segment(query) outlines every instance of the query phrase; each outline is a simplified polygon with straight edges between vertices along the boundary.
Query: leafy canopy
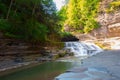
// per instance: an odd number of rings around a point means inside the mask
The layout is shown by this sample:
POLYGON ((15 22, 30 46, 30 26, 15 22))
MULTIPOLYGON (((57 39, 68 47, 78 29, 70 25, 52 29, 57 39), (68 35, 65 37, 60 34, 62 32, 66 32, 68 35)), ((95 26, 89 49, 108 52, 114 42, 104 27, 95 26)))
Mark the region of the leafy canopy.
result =
POLYGON ((56 7, 53 1, 54 0, 0 0, 0 30, 3 31, 6 36, 17 38, 28 40, 35 41, 44 41, 48 39, 49 38, 48 36, 54 33, 57 34, 56 32, 61 28, 57 28, 58 15, 57 17, 56 12, 56 7))
MULTIPOLYGON (((87 33, 95 28, 99 27, 99 25, 95 19, 96 18, 99 6, 99 2, 101 1, 98 0, 69 0, 68 4, 64 7, 62 8, 60 12, 63 11, 64 13, 62 13, 62 16, 64 24, 63 26, 65 26, 69 27, 71 32, 76 32, 87 33), (65 10, 67 11, 65 12, 64 10, 65 10), (65 9, 63 8, 67 8, 65 9)), ((61 14, 60 15, 61 17, 61 14)))

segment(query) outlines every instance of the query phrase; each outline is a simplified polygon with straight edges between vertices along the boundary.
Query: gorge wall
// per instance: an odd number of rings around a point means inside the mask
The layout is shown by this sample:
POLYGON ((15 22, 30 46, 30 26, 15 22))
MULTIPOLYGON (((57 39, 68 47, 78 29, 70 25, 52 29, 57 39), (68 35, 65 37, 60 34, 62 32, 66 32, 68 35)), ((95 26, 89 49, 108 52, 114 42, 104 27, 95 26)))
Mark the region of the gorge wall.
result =
MULTIPOLYGON (((57 58, 65 56, 69 56, 69 54, 69 53, 67 54, 66 50, 64 50, 62 49, 64 45, 63 43, 59 43, 55 44, 47 42, 46 43, 38 42, 37 43, 23 40, 21 39, 17 39, 6 37, 5 36, 2 32, 1 30, 0 32, 0 62, 7 61, 11 61, 11 60, 15 62, 21 62, 36 61, 40 62, 44 61, 48 61, 57 59, 57 58)), ((74 37, 73 37, 72 39, 78 39, 74 37)), ((71 55, 73 55, 73 53, 70 54, 71 55)))
POLYGON ((24 59, 29 60, 29 61, 39 57, 44 53, 45 53, 45 51, 43 47, 42 48, 40 44, 35 44, 28 42, 22 41, 24 40, 12 39, 4 36, 2 32, 0 32, 0 61, 11 60, 22 61, 22 58, 25 57, 24 59))
POLYGON ((76 37, 77 37, 81 40, 90 39, 96 39, 97 38, 98 39, 112 37, 116 37, 120 36, 120 8, 119 8, 116 10, 109 12, 107 11, 110 6, 110 3, 116 0, 101 0, 99 8, 99 12, 96 18, 97 22, 100 24, 100 28, 95 29, 89 33, 87 34, 77 34, 76 37))
POLYGON ((103 37, 113 37, 120 36, 119 32, 120 34, 120 27, 119 29, 120 25, 120 9, 115 10, 110 12, 107 12, 107 10, 109 7, 111 2, 116 1, 114 0, 102 0, 100 3, 100 9, 98 10, 100 10, 98 15, 97 20, 100 24, 101 26, 102 27, 97 30, 94 32, 98 32, 94 34, 99 34, 97 35, 99 38, 99 35, 103 37))
POLYGON ((120 30, 120 27, 119 29, 120 25, 120 8, 119 10, 115 10, 111 12, 107 12, 106 10, 107 10, 111 2, 115 0, 103 0, 100 4, 100 10, 101 14, 100 12, 97 19, 98 21, 101 25, 101 31, 100 29, 101 34, 106 36, 107 37, 113 37, 120 36, 120 32, 119 34, 120 30))

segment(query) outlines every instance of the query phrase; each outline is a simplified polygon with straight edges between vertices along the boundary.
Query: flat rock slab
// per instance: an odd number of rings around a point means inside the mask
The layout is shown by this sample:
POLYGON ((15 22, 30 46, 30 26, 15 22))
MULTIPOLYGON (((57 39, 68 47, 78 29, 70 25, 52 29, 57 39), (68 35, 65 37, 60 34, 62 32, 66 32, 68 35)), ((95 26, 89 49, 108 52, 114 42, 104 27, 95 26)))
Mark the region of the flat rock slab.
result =
POLYGON ((71 73, 64 73, 60 75, 57 77, 55 78, 59 80, 60 79, 61 80, 63 78, 77 78, 81 79, 87 77, 88 77, 88 75, 84 73, 75 73, 69 72, 71 73))
POLYGON ((108 68, 102 67, 96 66, 98 67, 90 67, 88 68, 90 72, 91 71, 95 71, 106 72, 110 72, 106 69, 108 68))
POLYGON ((64 73, 56 77, 55 80, 120 80, 120 65, 119 67, 120 61, 120 50, 116 50, 118 51, 104 51, 104 52, 97 55, 91 57, 85 60, 84 61, 82 65, 78 67, 73 67, 73 68, 68 70, 64 73))
POLYGON ((80 73, 84 72, 88 70, 88 68, 84 67, 77 67, 70 69, 65 72, 69 72, 80 73))
POLYGON ((62 78, 60 79, 54 79, 57 80, 83 80, 79 78, 62 78))
POLYGON ((55 80, 99 80, 112 79, 106 68, 100 67, 94 67, 96 68, 92 67, 88 68, 84 67, 78 67, 80 68, 76 67, 78 68, 73 68, 69 70, 68 70, 64 73, 55 78, 55 80))

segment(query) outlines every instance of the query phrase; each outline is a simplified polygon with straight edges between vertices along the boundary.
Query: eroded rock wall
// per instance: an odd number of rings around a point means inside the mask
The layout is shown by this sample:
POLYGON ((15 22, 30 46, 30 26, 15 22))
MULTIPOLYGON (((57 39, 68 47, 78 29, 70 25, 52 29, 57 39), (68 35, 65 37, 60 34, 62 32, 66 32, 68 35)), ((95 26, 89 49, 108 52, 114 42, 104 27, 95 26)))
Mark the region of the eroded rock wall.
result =
POLYGON ((116 9, 118 10, 114 10, 110 12, 106 11, 109 9, 110 9, 110 3, 116 0, 101 0, 99 8, 99 12, 96 18, 97 22, 100 24, 100 27, 91 31, 90 33, 86 34, 82 34, 78 33, 74 34, 75 36, 81 40, 89 40, 87 39, 91 40, 90 39, 96 40, 94 39, 102 39, 112 37, 119 37, 120 35, 120 8, 116 9))
POLYGON ((120 25, 119 22, 120 24, 120 10, 115 10, 111 12, 107 12, 107 8, 108 9, 111 2, 115 0, 103 0, 100 2, 100 6, 98 15, 97 20, 99 23, 101 27, 98 29, 96 29, 91 32, 92 35, 98 38, 113 37, 120 36, 120 27, 119 29, 120 25))
POLYGON ((41 56, 41 54, 44 54, 45 52, 44 47, 43 49, 42 45, 38 44, 35 44, 21 40, 16 39, 12 39, 4 36, 2 32, 0 32, 0 61, 3 60, 13 59, 17 58, 15 59, 19 58, 19 59, 24 57, 28 57, 26 59, 32 60, 34 57, 34 59, 41 56))

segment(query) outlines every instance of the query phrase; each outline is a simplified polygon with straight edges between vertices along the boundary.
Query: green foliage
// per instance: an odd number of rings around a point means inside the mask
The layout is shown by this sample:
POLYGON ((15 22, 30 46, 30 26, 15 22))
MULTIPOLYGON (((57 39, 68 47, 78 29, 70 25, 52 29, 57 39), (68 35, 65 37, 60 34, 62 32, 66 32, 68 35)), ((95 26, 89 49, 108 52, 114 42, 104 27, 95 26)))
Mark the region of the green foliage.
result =
POLYGON ((99 27, 100 26, 94 19, 90 18, 88 18, 90 19, 85 22, 84 31, 86 33, 87 33, 93 30, 94 29, 99 27))
POLYGON ((10 24, 7 20, 1 19, 0 20, 0 30, 1 30, 6 33, 4 34, 9 37, 20 38, 22 38, 26 40, 37 41, 45 41, 45 40, 47 36, 48 31, 47 27, 43 24, 41 24, 38 22, 32 19, 29 20, 24 24, 22 26, 21 22, 19 25, 17 22, 17 25, 10 25, 10 24))
POLYGON ((58 17, 59 15, 59 21, 58 23, 61 27, 62 32, 64 28, 64 23, 67 18, 67 12, 66 14, 67 6, 66 5, 62 7, 60 11, 57 12, 58 17))
POLYGON ((106 12, 109 12, 107 13, 112 12, 116 10, 120 9, 120 0, 115 1, 111 2, 108 9, 106 9, 106 12))
POLYGON ((64 37, 71 36, 73 35, 69 32, 61 32, 61 37, 64 37))
POLYGON ((43 24, 41 24, 38 22, 34 20, 28 20, 25 25, 26 29, 22 30, 23 31, 25 32, 22 32, 26 34, 24 35, 27 40, 31 39, 37 41, 45 41, 47 36, 48 31, 47 27, 43 24), (28 27, 30 28, 27 28, 28 27))
POLYGON ((59 27, 57 24, 58 22, 58 16, 56 14, 56 7, 53 1, 54 0, 0 0, 0 30, 6 33, 4 33, 4 34, 9 37, 18 38, 31 41, 46 41, 47 37, 52 34, 57 34, 60 28, 59 27))
POLYGON ((96 22, 95 18, 97 15, 99 4, 99 0, 70 0, 68 5, 67 12, 67 21, 66 19, 65 24, 69 26, 69 27, 74 29, 76 31, 87 33, 95 28, 99 27, 97 21, 96 22))
POLYGON ((5 15, 7 11, 7 6, 5 4, 1 3, 0 6, 0 17, 6 16, 5 15))
POLYGON ((11 26, 9 22, 8 21, 4 19, 0 19, 0 30, 4 31, 8 31, 9 30, 11 26))

